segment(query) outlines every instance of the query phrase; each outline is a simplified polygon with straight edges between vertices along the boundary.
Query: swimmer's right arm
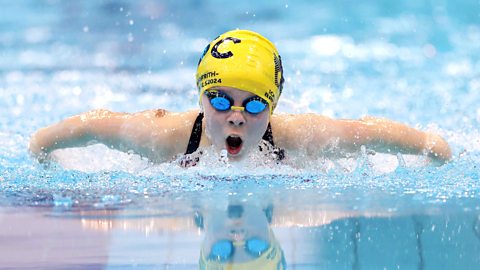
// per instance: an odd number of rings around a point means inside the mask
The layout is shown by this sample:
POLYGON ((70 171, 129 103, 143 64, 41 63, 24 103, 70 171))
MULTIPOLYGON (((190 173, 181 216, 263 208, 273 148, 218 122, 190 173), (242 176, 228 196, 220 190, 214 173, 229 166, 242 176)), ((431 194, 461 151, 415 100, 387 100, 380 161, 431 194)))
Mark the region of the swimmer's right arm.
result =
POLYGON ((95 110, 73 116, 53 125, 40 129, 32 135, 29 146, 30 151, 41 161, 47 157, 49 153, 57 149, 85 146, 92 142, 102 143, 109 147, 122 151, 132 151, 153 161, 166 161, 170 159, 176 154, 183 151, 178 146, 185 146, 188 139, 186 135, 193 124, 192 118, 194 118, 195 112, 179 113, 170 113, 163 110, 152 110, 136 113, 119 113, 106 110, 95 110))

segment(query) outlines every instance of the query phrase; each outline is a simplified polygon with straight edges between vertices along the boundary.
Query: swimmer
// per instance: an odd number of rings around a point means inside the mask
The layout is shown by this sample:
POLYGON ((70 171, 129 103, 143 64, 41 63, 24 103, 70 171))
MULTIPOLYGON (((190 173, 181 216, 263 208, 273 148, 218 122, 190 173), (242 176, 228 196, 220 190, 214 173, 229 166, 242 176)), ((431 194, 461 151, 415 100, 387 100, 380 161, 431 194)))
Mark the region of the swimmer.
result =
POLYGON ((358 120, 333 119, 317 114, 278 114, 274 112, 283 89, 284 77, 281 58, 276 48, 269 40, 257 33, 245 30, 233 30, 220 35, 206 47, 199 61, 196 74, 196 81, 199 94, 200 109, 177 113, 160 109, 131 113, 122 113, 99 109, 73 116, 53 125, 41 129, 32 135, 29 146, 30 151, 42 162, 56 149, 85 146, 92 142, 102 143, 111 148, 136 153, 158 163, 178 160, 179 164, 186 167, 194 165, 199 161, 205 148, 212 147, 218 153, 225 153, 230 162, 245 160, 250 154, 259 152, 267 158, 280 162, 286 162, 301 157, 319 158, 337 158, 348 157, 360 152, 361 147, 382 153, 424 155, 434 164, 444 164, 451 159, 452 154, 448 143, 437 134, 421 131, 387 119, 372 117, 364 117, 358 120))

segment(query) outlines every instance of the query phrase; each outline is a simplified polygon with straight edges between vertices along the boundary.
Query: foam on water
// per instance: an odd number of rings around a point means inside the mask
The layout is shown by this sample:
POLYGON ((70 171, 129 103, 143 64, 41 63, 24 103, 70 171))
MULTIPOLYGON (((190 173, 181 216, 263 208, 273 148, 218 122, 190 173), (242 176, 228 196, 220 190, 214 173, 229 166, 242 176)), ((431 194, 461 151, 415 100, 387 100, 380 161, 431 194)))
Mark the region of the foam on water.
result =
POLYGON ((310 203, 319 205, 334 202, 338 207, 358 211, 363 210, 388 209, 401 213, 414 209, 450 205, 452 211, 460 207, 462 211, 478 211, 478 198, 480 191, 478 165, 478 156, 465 153, 451 163, 439 168, 418 164, 418 157, 408 157, 398 156, 389 164, 385 161, 393 157, 388 155, 370 156, 365 153, 356 159, 331 161, 332 160, 310 160, 305 168, 298 169, 287 165, 269 164, 259 164, 253 161, 240 164, 230 163, 224 160, 215 152, 206 153, 203 160, 197 166, 186 169, 180 167, 177 162, 158 164, 152 164, 138 156, 110 150, 104 146, 97 145, 82 149, 65 150, 55 155, 60 164, 33 164, 28 156, 17 160, 8 157, 8 163, 3 156, 0 186, 2 191, 0 202, 4 205, 54 206, 64 209, 77 209, 129 207, 157 207, 159 199, 171 201, 184 200, 185 204, 198 194, 217 194, 225 196, 234 193, 250 194, 260 198, 266 194, 275 199, 278 207, 293 207, 287 204, 283 205, 281 197, 295 196, 296 192, 303 192, 303 196, 313 196, 310 203))

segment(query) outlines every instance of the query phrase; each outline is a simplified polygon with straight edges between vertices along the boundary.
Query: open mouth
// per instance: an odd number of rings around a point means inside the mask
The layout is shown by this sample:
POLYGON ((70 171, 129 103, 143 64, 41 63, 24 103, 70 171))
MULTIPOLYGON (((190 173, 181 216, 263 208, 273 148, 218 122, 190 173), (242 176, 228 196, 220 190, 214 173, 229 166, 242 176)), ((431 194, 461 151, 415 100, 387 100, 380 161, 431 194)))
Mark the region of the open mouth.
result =
POLYGON ((230 155, 235 155, 239 153, 241 149, 243 141, 242 140, 240 137, 233 135, 227 137, 226 142, 227 150, 230 155))

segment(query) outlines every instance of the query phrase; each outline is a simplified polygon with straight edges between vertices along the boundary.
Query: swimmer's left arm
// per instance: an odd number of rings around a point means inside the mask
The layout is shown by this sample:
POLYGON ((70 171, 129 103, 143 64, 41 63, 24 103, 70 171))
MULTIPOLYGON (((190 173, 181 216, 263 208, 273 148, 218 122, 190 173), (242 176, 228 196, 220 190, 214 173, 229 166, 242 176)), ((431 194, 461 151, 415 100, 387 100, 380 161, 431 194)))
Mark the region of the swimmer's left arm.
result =
POLYGON ((302 114, 300 115, 284 115, 272 117, 272 126, 274 133, 279 135, 277 140, 280 146, 289 149, 305 149, 307 154, 316 156, 320 155, 338 157, 344 156, 348 153, 358 152, 363 144, 370 149, 380 152, 394 154, 399 153, 421 155, 425 154, 436 163, 442 164, 451 159, 451 150, 447 142, 442 138, 435 134, 418 130, 397 122, 386 119, 371 117, 365 117, 359 120, 338 120, 314 114, 302 114))
POLYGON ((375 151, 387 153, 399 153, 419 155, 427 155, 430 159, 436 163, 443 164, 449 161, 452 157, 452 153, 449 144, 443 138, 436 134, 428 132, 421 131, 401 123, 382 118, 370 117, 365 117, 359 120, 338 120, 344 122, 344 134, 346 142, 356 146, 363 145, 375 151))

